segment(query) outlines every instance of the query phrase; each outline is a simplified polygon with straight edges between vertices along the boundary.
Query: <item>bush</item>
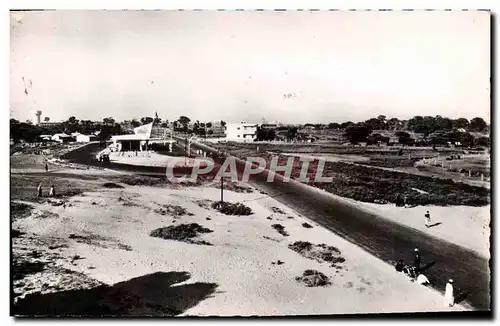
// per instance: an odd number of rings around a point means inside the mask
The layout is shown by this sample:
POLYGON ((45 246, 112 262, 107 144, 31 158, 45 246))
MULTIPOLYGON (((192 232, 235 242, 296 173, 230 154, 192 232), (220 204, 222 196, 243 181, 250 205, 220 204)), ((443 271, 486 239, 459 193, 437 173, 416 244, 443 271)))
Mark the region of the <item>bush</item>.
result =
POLYGON ((253 214, 253 213, 250 207, 248 207, 241 203, 233 203, 217 201, 217 202, 212 203, 211 207, 226 215, 249 215, 253 214))
POLYGON ((214 231, 207 228, 205 228, 196 223, 192 223, 190 224, 183 224, 176 226, 172 226, 156 229, 150 232, 150 236, 169 240, 173 240, 196 244, 211 245, 210 243, 202 240, 194 240, 199 234, 204 233, 210 233, 214 231))
POLYGON ((331 283, 328 277, 322 273, 318 271, 314 270, 308 270, 304 271, 302 276, 298 277, 295 277, 296 281, 306 284, 306 286, 311 287, 315 287, 322 286, 322 287, 330 285, 331 283))
POLYGON ((285 231, 285 227, 283 225, 279 224, 273 224, 272 226, 275 230, 279 231, 277 232, 284 236, 289 236, 289 234, 285 231))
POLYGON ((120 189, 124 188, 124 187, 115 183, 109 182, 103 184, 103 187, 108 188, 113 188, 120 189))

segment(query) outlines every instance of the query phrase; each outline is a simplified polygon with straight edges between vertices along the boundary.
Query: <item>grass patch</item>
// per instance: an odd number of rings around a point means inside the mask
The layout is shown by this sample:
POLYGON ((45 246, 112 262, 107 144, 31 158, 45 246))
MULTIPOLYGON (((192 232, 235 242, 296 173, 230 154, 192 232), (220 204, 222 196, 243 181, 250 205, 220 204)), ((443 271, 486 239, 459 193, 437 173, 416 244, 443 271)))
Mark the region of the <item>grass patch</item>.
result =
POLYGON ((275 207, 271 207, 272 212, 274 213, 285 214, 285 212, 279 208, 275 207))
POLYGON ((183 224, 176 226, 172 226, 161 228, 156 229, 150 232, 149 236, 161 238, 163 239, 179 241, 193 244, 206 245, 213 245, 207 241, 195 239, 201 234, 210 233, 214 231, 207 228, 205 228, 196 223, 191 223, 189 224, 183 224))
POLYGON ((306 223, 302 223, 302 226, 305 228, 313 228, 313 226, 305 222, 306 223))
POLYGON ((321 263, 325 262, 329 263, 333 267, 339 267, 339 265, 345 262, 345 258, 342 257, 339 249, 335 247, 322 244, 316 245, 306 241, 298 241, 289 245, 288 248, 298 253, 302 256, 309 259, 315 260, 321 263))
POLYGON ((329 286, 331 283, 329 277, 318 271, 314 270, 305 270, 302 276, 294 278, 298 282, 303 283, 308 287, 322 287, 329 286))
POLYGON ((30 205, 22 203, 11 202, 10 205, 10 211, 11 219, 13 220, 18 219, 25 218, 29 217, 32 213, 34 207, 30 205))
POLYGON ((123 189, 124 187, 115 183, 111 182, 107 182, 103 184, 104 189, 105 188, 118 189, 123 189))
POLYGON ((289 236, 289 234, 285 231, 285 227, 283 225, 279 224, 273 224, 272 227, 279 233, 284 236, 289 236))
POLYGON ((156 213, 163 215, 172 215, 176 217, 185 216, 183 215, 188 215, 192 216, 193 214, 188 212, 186 209, 181 206, 177 205, 174 205, 169 204, 165 205, 162 205, 161 208, 155 210, 156 213))
POLYGON ((213 203, 212 203, 211 207, 222 213, 226 215, 249 215, 253 214, 251 208, 241 203, 237 203, 223 202, 218 201, 213 203))

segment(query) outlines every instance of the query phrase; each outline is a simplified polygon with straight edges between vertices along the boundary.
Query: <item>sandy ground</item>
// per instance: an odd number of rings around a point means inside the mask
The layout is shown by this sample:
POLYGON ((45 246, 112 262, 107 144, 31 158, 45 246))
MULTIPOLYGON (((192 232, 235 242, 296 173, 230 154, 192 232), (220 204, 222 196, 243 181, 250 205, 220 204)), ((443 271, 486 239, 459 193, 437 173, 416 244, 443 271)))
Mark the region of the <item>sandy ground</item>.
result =
POLYGON ((195 158, 189 158, 170 156, 159 154, 154 152, 144 153, 138 153, 138 156, 135 156, 135 153, 126 153, 122 156, 117 152, 112 152, 110 155, 111 162, 121 163, 125 164, 145 166, 164 167, 170 164, 174 166, 192 166, 195 164, 199 164, 204 160, 195 158))
MULTIPOLYGON (((403 276, 395 273, 394 268, 339 237, 307 220, 275 200, 257 192, 249 193, 224 192, 225 200, 233 202, 243 202, 253 210, 254 214, 247 216, 226 216, 208 207, 199 206, 200 200, 219 200, 220 190, 209 187, 198 187, 179 189, 127 186, 121 189, 100 189, 67 198, 64 206, 54 206, 49 203, 34 203, 36 209, 31 216, 14 220, 12 228, 27 233, 13 241, 13 253, 50 250, 53 254, 50 258, 55 267, 76 272, 79 278, 87 277, 94 281, 84 283, 89 287, 105 284, 112 285, 114 290, 126 288, 128 292, 158 306, 165 306, 169 296, 177 302, 184 302, 187 298, 199 297, 196 303, 187 304, 178 309, 180 315, 295 315, 465 310, 462 306, 444 307, 442 295, 431 289, 410 282, 403 276), (148 233, 157 228, 185 223, 197 223, 214 231, 199 237, 213 246, 199 245, 151 237, 148 233), (338 248, 345 260, 339 269, 304 257, 287 247, 295 241, 308 241, 314 244, 324 243, 338 248), (332 285, 325 287, 307 287, 294 279, 308 269, 318 270, 331 278, 332 285), (157 209, 164 204, 180 205, 192 214, 177 217, 159 214, 157 209), (276 223, 283 225, 289 236, 283 236, 270 226, 276 223), (173 274, 178 276, 176 281, 160 282, 160 277, 173 274), (304 221, 310 223, 314 228, 303 228, 304 221), (78 241, 74 235, 92 240, 78 241), (273 212, 273 207, 278 208, 285 213, 273 212), (190 287, 196 288, 195 293, 185 290, 190 287), (283 264, 272 264, 280 260, 283 264)), ((15 282, 15 290, 22 293, 21 298, 30 293, 44 294, 57 291, 51 284, 57 283, 62 274, 53 272, 35 273, 15 282)), ((93 180, 94 187, 103 180, 93 180)))
POLYGON ((483 207, 459 206, 444 207, 438 206, 420 206, 408 208, 400 207, 390 204, 385 205, 361 202, 355 203, 386 218, 396 222, 422 231, 434 236, 456 244, 474 251, 487 258, 490 258, 490 205, 483 207), (428 210, 430 214, 432 227, 426 228, 424 215, 428 210))

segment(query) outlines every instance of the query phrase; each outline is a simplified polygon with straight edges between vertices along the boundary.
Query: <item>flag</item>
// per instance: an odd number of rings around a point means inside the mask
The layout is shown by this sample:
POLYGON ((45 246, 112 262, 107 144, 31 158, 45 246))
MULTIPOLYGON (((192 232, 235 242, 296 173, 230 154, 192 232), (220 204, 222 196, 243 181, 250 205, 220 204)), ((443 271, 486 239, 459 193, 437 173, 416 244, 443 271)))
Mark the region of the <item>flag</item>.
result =
POLYGON ((140 126, 135 128, 134 129, 134 133, 139 136, 143 136, 145 138, 150 138, 152 129, 153 123, 148 123, 150 124, 140 126))

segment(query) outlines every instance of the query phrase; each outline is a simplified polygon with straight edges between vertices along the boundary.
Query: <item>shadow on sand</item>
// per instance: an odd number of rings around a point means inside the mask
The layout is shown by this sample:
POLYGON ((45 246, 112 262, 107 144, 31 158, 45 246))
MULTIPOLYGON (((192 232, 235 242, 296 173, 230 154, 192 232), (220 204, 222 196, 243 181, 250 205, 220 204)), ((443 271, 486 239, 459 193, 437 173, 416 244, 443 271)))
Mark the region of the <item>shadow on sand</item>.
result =
POLYGON ((430 228, 441 225, 442 223, 443 222, 439 222, 432 224, 427 227, 430 228))
POLYGON ((122 316, 175 316, 196 305, 201 301, 212 296, 218 286, 214 283, 193 283, 174 286, 174 284, 184 282, 190 278, 190 274, 186 272, 157 272, 118 283, 112 286, 102 285, 91 289, 73 290, 42 294, 31 294, 20 300, 13 307, 12 313, 16 316, 36 317, 34 316, 61 317, 84 316, 91 317, 122 316))

